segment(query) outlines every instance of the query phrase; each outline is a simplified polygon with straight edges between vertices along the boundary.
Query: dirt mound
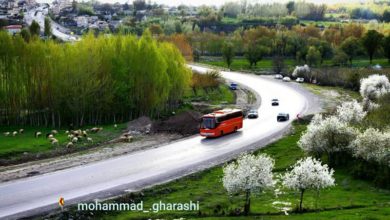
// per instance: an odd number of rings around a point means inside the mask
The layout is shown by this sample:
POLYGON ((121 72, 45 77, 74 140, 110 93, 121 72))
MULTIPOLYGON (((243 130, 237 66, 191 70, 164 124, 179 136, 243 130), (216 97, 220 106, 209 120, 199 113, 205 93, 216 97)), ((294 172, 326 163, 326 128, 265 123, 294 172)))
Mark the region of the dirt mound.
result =
POLYGON ((149 117, 143 116, 139 118, 129 122, 127 126, 128 133, 130 134, 134 134, 149 133, 151 130, 152 125, 152 121, 149 117))
POLYGON ((162 121, 155 122, 152 127, 152 131, 155 132, 159 132, 178 133, 184 135, 188 135, 195 134, 199 132, 199 125, 200 119, 202 115, 201 113, 194 111, 186 111, 179 114, 178 115, 172 116, 166 120, 162 121))

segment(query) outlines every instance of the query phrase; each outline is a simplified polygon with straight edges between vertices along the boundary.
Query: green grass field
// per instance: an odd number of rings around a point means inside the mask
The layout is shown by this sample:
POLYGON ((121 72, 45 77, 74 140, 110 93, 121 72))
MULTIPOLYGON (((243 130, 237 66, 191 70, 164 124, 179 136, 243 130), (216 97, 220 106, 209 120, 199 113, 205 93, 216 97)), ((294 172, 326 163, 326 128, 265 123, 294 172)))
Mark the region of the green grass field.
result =
MULTIPOLYGON (((272 70, 272 59, 266 58, 261 61, 255 66, 251 68, 247 60, 241 57, 238 57, 233 60, 231 67, 232 70, 242 70, 259 71, 263 71, 272 70)), ((227 68, 227 64, 219 57, 214 57, 210 58, 201 58, 200 63, 226 68, 227 68)), ((368 59, 359 58, 353 61, 353 67, 366 67, 371 66, 368 59)), ((390 67, 390 63, 388 63, 387 59, 373 59, 373 65, 379 64, 383 67, 390 67)), ((293 67, 300 64, 296 64, 295 60, 289 58, 285 60, 285 64, 286 68, 293 67)), ((332 60, 325 60, 322 67, 328 67, 332 66, 332 60)))
MULTIPOLYGON (((46 134, 50 132, 52 129, 44 127, 32 127, 12 126, 10 127, 0 127, 0 159, 4 159, 8 160, 17 159, 21 156, 26 153, 30 154, 45 153, 61 148, 65 148, 69 140, 65 133, 65 129, 59 129, 58 133, 55 137, 59 142, 59 146, 53 146, 46 137, 46 134), (16 136, 12 136, 12 131, 18 131, 23 128, 25 130, 23 134, 17 134, 16 136), (42 136, 35 139, 35 134, 36 130, 42 132, 42 136), (11 132, 11 136, 4 136, 3 132, 11 132)), ((85 140, 76 144, 75 143, 75 148, 81 147, 86 148, 104 142, 113 138, 119 135, 124 128, 126 128, 126 124, 119 124, 116 128, 112 125, 108 125, 102 126, 104 130, 95 134, 89 132, 89 136, 93 139, 92 143, 88 142, 85 140)), ((82 128, 85 129, 91 128, 95 126, 90 126, 82 128)))
MULTIPOLYGON (((315 192, 309 191, 305 194, 303 203, 308 212, 301 214, 290 211, 287 216, 280 210, 284 206, 294 210, 298 203, 298 193, 284 189, 278 185, 281 193, 277 195, 275 190, 267 191, 252 198, 251 216, 241 217, 234 216, 235 210, 243 207, 244 201, 244 195, 229 197, 221 184, 222 170, 221 165, 162 185, 150 188, 138 193, 134 193, 123 197, 115 202, 143 201, 147 210, 152 204, 160 201, 182 203, 192 201, 200 201, 200 211, 163 211, 155 213, 129 212, 108 212, 94 213, 93 216, 103 219, 176 219, 182 217, 186 219, 309 219, 390 219, 390 191, 375 188, 371 183, 354 179, 347 172, 339 169, 335 171, 336 184, 334 188, 321 191, 318 200, 315 192), (279 202, 288 202, 284 205, 275 204, 279 202)), ((295 123, 291 134, 255 153, 266 153, 272 156, 276 161, 274 172, 278 175, 282 173, 304 155, 303 151, 296 144, 301 134, 306 128, 306 124, 295 123)), ((91 217, 90 213, 82 213, 72 210, 61 214, 68 217, 76 216, 91 217)))

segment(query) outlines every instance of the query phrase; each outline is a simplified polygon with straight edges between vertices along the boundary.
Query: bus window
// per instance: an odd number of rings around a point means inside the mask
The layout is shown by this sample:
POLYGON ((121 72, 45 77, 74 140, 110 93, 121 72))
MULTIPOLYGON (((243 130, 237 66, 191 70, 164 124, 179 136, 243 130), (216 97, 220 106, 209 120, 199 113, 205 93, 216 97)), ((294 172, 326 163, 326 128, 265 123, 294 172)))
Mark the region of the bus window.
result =
POLYGON ((202 123, 201 126, 202 128, 213 129, 215 128, 215 122, 214 118, 210 118, 206 117, 202 119, 202 123))

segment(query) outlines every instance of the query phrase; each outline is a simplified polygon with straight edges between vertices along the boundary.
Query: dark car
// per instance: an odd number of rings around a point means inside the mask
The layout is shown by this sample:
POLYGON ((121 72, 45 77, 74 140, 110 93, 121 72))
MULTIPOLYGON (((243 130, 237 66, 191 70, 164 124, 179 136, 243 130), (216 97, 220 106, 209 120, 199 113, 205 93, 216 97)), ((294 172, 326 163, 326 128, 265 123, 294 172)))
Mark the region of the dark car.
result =
POLYGON ((229 87, 231 90, 237 90, 238 84, 236 83, 231 83, 229 87))
POLYGON ((277 116, 277 120, 278 122, 287 121, 289 120, 289 114, 287 113, 279 113, 277 116))
POLYGON ((251 119, 258 118, 258 111, 255 109, 253 109, 249 111, 247 115, 248 118, 251 119))
POLYGON ((272 99, 271 102, 272 106, 278 106, 279 104, 279 100, 277 99, 272 99))

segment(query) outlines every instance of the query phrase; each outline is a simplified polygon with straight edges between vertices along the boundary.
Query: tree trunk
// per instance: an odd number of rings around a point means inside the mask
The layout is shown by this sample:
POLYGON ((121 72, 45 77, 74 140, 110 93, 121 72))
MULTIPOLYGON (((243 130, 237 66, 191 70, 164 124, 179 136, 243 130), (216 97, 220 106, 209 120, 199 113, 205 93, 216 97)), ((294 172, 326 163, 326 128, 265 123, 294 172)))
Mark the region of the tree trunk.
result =
POLYGON ((250 190, 246 190, 246 197, 244 209, 244 214, 247 216, 250 212, 250 192, 251 194, 250 190))
POLYGON ((302 189, 301 191, 300 200, 299 211, 302 212, 302 206, 304 191, 306 190, 302 189))

